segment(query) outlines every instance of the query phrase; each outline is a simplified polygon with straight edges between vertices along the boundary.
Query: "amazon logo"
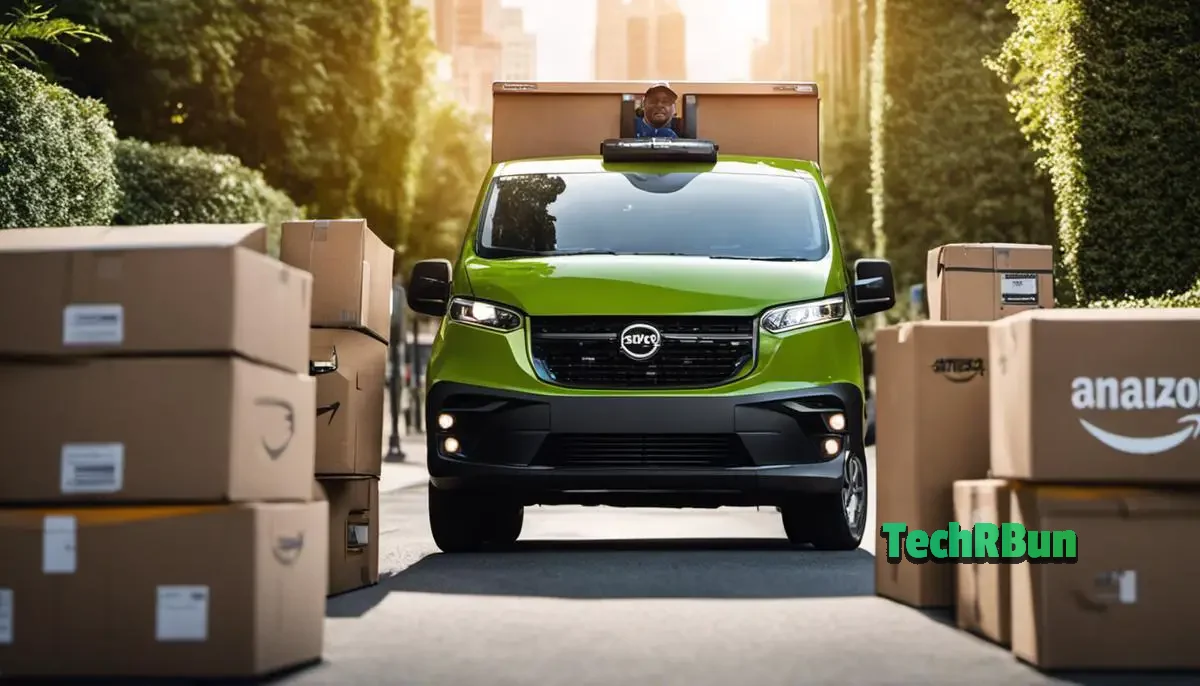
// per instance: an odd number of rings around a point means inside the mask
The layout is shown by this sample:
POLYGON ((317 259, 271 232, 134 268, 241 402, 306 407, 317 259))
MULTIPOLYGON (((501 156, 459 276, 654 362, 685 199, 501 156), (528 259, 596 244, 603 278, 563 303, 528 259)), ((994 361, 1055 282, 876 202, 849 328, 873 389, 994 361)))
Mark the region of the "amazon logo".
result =
POLYGON ((336 401, 328 405, 321 406, 317 408, 317 418, 327 414, 329 415, 327 423, 331 425, 340 407, 340 401, 336 401))
MULTIPOLYGON (((286 452, 295 434, 295 409, 291 402, 284 399, 269 397, 260 397, 255 400, 256 406, 275 409, 279 412, 281 430, 273 431, 270 436, 265 431, 261 438, 261 445, 271 461, 276 461, 286 452)), ((264 427, 269 426, 268 422, 264 423, 264 427)))
POLYGON ((1097 441, 1116 451, 1134 455, 1153 455, 1169 452, 1200 437, 1200 415, 1194 412, 1200 404, 1200 380, 1187 377, 1077 377, 1071 381, 1071 403, 1076 410, 1114 410, 1118 411, 1175 410, 1181 412, 1176 423, 1182 427, 1172 432, 1155 436, 1131 436, 1111 432, 1081 417, 1077 418, 1083 429, 1097 441))
POLYGON ((966 383, 978 377, 984 376, 986 372, 985 363, 982 358, 939 358, 930 366, 933 372, 941 375, 948 380, 955 383, 966 383))
POLYGON ((304 547, 305 539, 303 531, 293 536, 278 536, 272 548, 274 556, 281 564, 290 566, 296 562, 300 555, 304 547))

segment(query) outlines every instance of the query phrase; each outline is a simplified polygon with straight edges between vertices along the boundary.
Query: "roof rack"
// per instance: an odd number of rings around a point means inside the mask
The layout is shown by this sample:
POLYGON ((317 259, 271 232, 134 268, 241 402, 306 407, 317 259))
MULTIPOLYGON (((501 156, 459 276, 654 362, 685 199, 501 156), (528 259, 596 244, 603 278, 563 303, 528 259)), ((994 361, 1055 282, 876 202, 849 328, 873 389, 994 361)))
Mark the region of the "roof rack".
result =
POLYGON ((650 138, 634 139, 605 139, 601 144, 601 155, 604 161, 609 163, 636 162, 682 162, 717 163, 719 146, 714 141, 662 138, 650 138))

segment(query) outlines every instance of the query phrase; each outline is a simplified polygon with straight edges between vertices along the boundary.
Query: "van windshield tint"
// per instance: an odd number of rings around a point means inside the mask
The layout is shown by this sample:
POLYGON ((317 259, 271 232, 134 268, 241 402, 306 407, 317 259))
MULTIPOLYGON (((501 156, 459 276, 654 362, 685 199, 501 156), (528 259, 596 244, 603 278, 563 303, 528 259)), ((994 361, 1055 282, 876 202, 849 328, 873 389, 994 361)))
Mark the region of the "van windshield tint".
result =
POLYGON ((526 255, 603 254, 661 254, 771 260, 820 260, 828 253, 829 244, 819 191, 812 177, 706 173, 651 174, 601 172, 587 173, 515 175, 495 178, 491 187, 476 246, 481 257, 515 257, 526 255))

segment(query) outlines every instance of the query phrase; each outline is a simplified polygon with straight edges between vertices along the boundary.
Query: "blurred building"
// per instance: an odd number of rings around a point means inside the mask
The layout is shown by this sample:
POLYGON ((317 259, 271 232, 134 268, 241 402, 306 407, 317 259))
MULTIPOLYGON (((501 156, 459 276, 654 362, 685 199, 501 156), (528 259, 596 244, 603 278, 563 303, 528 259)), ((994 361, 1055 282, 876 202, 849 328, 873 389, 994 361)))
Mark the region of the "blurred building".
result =
POLYGON ((430 36, 439 50, 439 54, 435 56, 433 79, 433 87, 439 91, 449 96, 454 96, 452 57, 442 48, 443 42, 439 30, 444 28, 443 13, 444 0, 412 0, 412 6, 425 11, 429 27, 430 36))
POLYGON ((675 0, 597 0, 594 77, 598 80, 683 80, 687 78, 686 59, 686 19, 675 0))
POLYGON ((525 30, 523 10, 517 8, 506 7, 501 9, 499 23, 501 55, 500 80, 511 81, 527 81, 536 79, 537 49, 536 37, 525 30))
POLYGON ((768 38, 755 47, 751 62, 751 79, 759 81, 809 81, 817 79, 818 43, 826 4, 821 0, 769 0, 768 38))
POLYGON ((500 0, 413 0, 433 6, 433 34, 438 50, 449 58, 443 66, 448 73, 457 100, 467 108, 490 116, 492 83, 503 80, 530 80, 536 77, 537 42, 535 36, 525 31, 523 13, 520 9, 502 7, 500 0))

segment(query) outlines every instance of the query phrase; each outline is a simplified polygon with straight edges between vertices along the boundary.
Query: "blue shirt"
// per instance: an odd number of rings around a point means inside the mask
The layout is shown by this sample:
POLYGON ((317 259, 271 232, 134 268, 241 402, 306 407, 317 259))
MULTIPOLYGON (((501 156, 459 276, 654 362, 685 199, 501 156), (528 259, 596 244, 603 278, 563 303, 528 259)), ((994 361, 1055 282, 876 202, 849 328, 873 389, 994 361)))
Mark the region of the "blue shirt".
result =
POLYGON ((657 128, 646 122, 644 118, 638 118, 636 121, 636 138, 649 138, 653 137, 662 138, 677 138, 676 132, 668 126, 657 128))

